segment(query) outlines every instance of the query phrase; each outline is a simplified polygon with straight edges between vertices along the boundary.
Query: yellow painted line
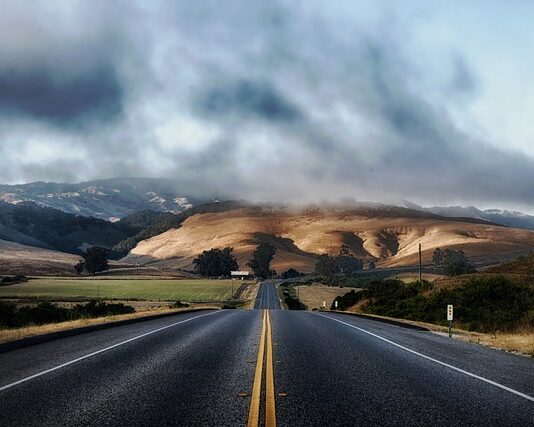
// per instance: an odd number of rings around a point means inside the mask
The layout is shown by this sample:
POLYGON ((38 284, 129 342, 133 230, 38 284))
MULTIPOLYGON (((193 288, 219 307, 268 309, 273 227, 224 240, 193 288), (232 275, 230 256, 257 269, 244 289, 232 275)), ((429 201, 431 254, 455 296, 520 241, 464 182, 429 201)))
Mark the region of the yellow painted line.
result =
POLYGON ((262 382, 263 364, 265 344, 266 326, 266 311, 264 311, 263 316, 262 329, 257 359, 252 394, 249 411, 248 427, 256 427, 259 425, 260 405, 262 382))
POLYGON ((273 360, 272 337, 272 332, 269 311, 267 311, 267 332, 266 345, 267 343, 266 352, 266 395, 265 418, 265 427, 276 427, 276 415, 275 400, 274 381, 273 360))

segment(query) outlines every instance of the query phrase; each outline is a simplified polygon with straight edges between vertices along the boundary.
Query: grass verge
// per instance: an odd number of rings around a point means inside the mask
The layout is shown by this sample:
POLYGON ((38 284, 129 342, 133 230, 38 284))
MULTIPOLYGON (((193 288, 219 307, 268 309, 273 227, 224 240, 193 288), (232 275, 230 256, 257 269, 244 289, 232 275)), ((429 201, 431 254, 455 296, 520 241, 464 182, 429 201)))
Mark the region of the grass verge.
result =
POLYGON ((11 329, 0 329, 0 343, 4 343, 34 336, 63 331, 89 326, 112 323, 132 319, 138 319, 155 315, 177 313, 190 311, 193 307, 194 309, 203 308, 212 308, 216 309, 221 307, 214 305, 196 305, 190 308, 170 309, 159 309, 133 313, 129 314, 94 318, 87 318, 58 323, 53 323, 36 326, 29 326, 11 329))
MULTIPOLYGON (((528 331, 508 333, 504 333, 498 332, 495 334, 466 331, 461 329, 453 328, 453 339, 461 340, 466 342, 473 343, 500 350, 502 350, 529 356, 534 358, 534 332, 528 331)), ((448 336, 448 327, 429 323, 376 315, 353 310, 349 311, 358 314, 364 314, 367 316, 391 320, 412 325, 424 327, 435 333, 448 336)))

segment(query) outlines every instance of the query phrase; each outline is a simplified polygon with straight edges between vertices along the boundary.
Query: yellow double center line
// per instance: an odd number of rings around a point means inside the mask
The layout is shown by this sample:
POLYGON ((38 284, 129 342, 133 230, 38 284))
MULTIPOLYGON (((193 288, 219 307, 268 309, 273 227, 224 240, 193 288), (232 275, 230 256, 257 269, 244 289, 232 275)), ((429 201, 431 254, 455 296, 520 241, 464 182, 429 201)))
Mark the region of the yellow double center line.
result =
POLYGON ((253 387, 252 396, 249 410, 248 427, 257 427, 259 424, 261 397, 264 360, 265 351, 266 352, 265 361, 265 376, 266 380, 265 399, 265 426, 276 427, 276 415, 274 385, 273 352, 272 347, 272 335, 269 311, 264 309, 262 323, 262 328, 256 366, 253 387))

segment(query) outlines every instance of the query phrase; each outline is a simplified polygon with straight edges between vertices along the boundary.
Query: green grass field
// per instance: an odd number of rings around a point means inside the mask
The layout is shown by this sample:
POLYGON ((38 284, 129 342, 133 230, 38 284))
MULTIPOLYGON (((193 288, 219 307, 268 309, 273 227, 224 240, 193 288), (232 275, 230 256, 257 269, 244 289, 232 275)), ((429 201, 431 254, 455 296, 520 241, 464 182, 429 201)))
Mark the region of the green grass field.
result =
MULTIPOLYGON (((157 279, 77 279, 55 278, 37 278, 24 283, 0 287, 0 297, 36 297, 59 298, 90 298, 121 299, 160 300, 179 300, 188 302, 207 301, 223 301, 231 299, 232 285, 232 280, 177 280, 169 279, 165 280, 157 279)), ((234 291, 241 284, 236 282, 234 291)))

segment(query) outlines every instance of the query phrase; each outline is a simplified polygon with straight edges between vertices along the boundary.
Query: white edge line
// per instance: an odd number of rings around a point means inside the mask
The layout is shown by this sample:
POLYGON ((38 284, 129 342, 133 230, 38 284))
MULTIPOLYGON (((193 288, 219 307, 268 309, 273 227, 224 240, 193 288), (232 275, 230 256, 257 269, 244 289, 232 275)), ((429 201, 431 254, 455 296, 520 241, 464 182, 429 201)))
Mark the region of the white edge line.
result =
POLYGON ((202 317, 220 313, 217 311, 200 315, 167 325, 151 331, 142 334, 129 339, 104 348, 77 358, 68 362, 56 366, 38 373, 32 375, 7 385, 0 387, 0 391, 3 391, 36 378, 73 364, 96 355, 139 339, 158 332, 202 317))
POLYGON ((534 402, 534 397, 530 396, 526 394, 506 386, 481 376, 477 375, 431 357, 425 355, 406 347, 373 333, 338 319, 318 313, 314 313, 320 316, 340 323, 355 329, 379 339, 404 350, 413 354, 441 365, 466 375, 497 387, 521 397, 530 401, 534 402))

